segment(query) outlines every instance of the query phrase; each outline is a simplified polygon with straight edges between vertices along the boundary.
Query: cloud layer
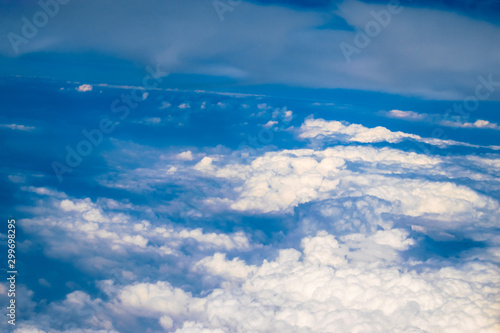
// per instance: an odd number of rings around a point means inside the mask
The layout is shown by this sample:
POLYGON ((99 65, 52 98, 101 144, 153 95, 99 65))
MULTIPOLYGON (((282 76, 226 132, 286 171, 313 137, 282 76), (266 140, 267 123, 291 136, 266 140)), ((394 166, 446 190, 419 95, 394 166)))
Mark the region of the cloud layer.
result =
MULTIPOLYGON (((461 99, 473 94, 477 75, 492 75, 497 81, 500 76, 498 58, 500 50, 496 42, 500 27, 494 24, 447 11, 420 7, 401 7, 382 24, 375 19, 388 10, 387 4, 369 4, 358 1, 339 2, 338 7, 304 10, 273 5, 264 6, 244 1, 224 13, 225 20, 221 22, 212 2, 202 3, 190 0, 181 3, 158 1, 152 1, 147 6, 128 1, 118 10, 109 4, 98 1, 75 2, 61 7, 58 14, 25 44, 20 45, 20 54, 35 54, 41 52, 70 52, 89 51, 129 60, 158 64, 167 71, 174 73, 207 75, 227 78, 249 84, 283 84, 308 87, 360 89, 443 99, 461 99), (341 43, 347 43, 358 50, 352 56, 352 62, 348 64, 340 47, 341 43), (361 38, 356 33, 374 25, 379 29, 361 38)), ((22 10, 14 6, 0 28, 0 33, 5 36, 10 32, 21 35, 23 14, 29 18, 41 8, 35 5, 22 10)), ((0 47, 0 52, 7 56, 15 55, 9 41, 6 37, 0 47)), ((497 90, 489 99, 498 100, 500 95, 497 90)))

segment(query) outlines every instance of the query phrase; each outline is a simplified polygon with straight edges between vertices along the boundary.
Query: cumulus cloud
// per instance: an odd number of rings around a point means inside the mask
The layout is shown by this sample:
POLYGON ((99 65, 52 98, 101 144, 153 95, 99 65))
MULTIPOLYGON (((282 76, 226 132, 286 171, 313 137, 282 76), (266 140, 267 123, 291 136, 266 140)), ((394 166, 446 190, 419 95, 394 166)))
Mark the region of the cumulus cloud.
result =
MULTIPOLYGON (((497 180, 484 161, 481 170, 477 169, 476 162, 471 158, 467 163, 461 158, 425 155, 386 147, 352 146, 338 146, 320 150, 304 149, 285 150, 266 153, 256 158, 240 157, 230 152, 221 153, 205 156, 194 165, 177 164, 173 172, 170 163, 159 161, 154 167, 127 171, 126 175, 133 174, 132 178, 118 178, 123 185, 136 182, 141 183, 141 190, 154 191, 156 187, 161 187, 172 183, 189 188, 198 183, 193 193, 194 197, 182 197, 169 203, 171 208, 182 207, 188 199, 192 204, 194 211, 185 213, 196 218, 208 218, 216 212, 232 211, 237 212, 279 213, 288 214, 301 205, 328 200, 365 200, 370 197, 379 201, 366 204, 382 206, 384 202, 392 206, 387 212, 414 217, 426 217, 443 221, 453 220, 462 224, 471 219, 478 220, 482 223, 493 223, 492 214, 498 210, 498 203, 496 199, 487 195, 485 189, 494 190, 497 180), (468 179, 470 183, 464 184, 463 179, 468 179)), ((493 153, 491 160, 497 156, 493 153)))
POLYGON ((208 271, 211 275, 221 276, 228 280, 237 279, 244 279, 248 277, 250 273, 255 271, 256 267, 252 266, 247 266, 245 262, 237 258, 230 261, 226 260, 226 255, 222 253, 217 253, 212 256, 204 258, 195 264, 193 268, 197 271, 208 271))
POLYGON ((396 143, 408 138, 415 139, 420 138, 416 135, 413 135, 401 132, 393 132, 385 128, 380 126, 373 128, 368 128, 358 124, 344 124, 339 121, 326 121, 322 119, 318 119, 308 118, 302 125, 299 130, 299 138, 309 139, 321 137, 336 139, 339 141, 358 142, 366 143, 383 142, 396 143))
POLYGON ((500 170, 500 159, 496 156, 491 156, 491 158, 486 157, 474 156, 469 155, 467 158, 469 161, 473 161, 477 166, 481 167, 486 171, 489 169, 493 169, 496 171, 500 170))
POLYGON ((189 150, 178 154, 177 157, 178 159, 183 160, 189 161, 193 160, 192 152, 189 150))
MULTIPOLYGON (((82 249, 93 252, 97 249, 100 255, 108 255, 112 256, 127 253, 146 254, 160 257, 171 256, 183 256, 182 248, 185 244, 189 244, 200 252, 217 250, 234 251, 249 251, 253 246, 244 232, 224 233, 204 232, 201 228, 189 229, 163 223, 155 223, 145 220, 137 220, 128 215, 139 207, 121 204, 117 202, 101 199, 96 203, 88 199, 78 199, 49 197, 43 201, 56 208, 52 211, 45 211, 45 218, 23 219, 19 222, 31 233, 39 233, 50 226, 50 230, 42 232, 44 238, 47 242, 46 246, 47 254, 54 257, 66 257, 70 256, 87 259, 82 249), (56 234, 60 236, 52 239, 56 234)), ((37 191, 39 195, 49 195, 51 194, 37 191)))
POLYGON ((476 192, 467 187, 444 181, 434 181, 404 177, 404 171, 397 177, 384 174, 384 167, 391 173, 398 169, 409 171, 426 172, 438 166, 441 161, 437 158, 385 148, 381 149, 365 147, 339 147, 317 151, 308 149, 288 150, 277 152, 270 152, 254 160, 249 164, 231 164, 218 167, 210 163, 210 167, 196 168, 213 176, 232 180, 236 184, 234 191, 236 195, 230 204, 230 208, 238 211, 289 212, 298 205, 303 203, 331 198, 371 196, 393 203, 392 212, 412 216, 435 216, 436 218, 451 217, 461 220, 477 215, 481 211, 497 211, 498 203, 493 199, 476 192), (361 171, 355 166, 351 167, 353 162, 360 163, 361 171))
MULTIPOLYGON (((424 138, 418 135, 406 133, 400 131, 394 132, 384 127, 380 126, 369 128, 359 124, 349 124, 345 122, 335 121, 327 121, 323 119, 318 119, 308 118, 298 130, 298 138, 314 140, 353 142, 366 143, 372 143, 381 142, 396 143, 409 139, 420 142, 440 147, 455 146, 463 146, 479 148, 484 146, 470 144, 465 142, 460 142, 453 140, 446 140, 435 138, 424 138)), ((485 148, 498 149, 494 146, 488 146, 485 148)))
MULTIPOLYGON (((125 199, 69 195, 46 186, 31 184, 32 178, 8 184, 19 187, 21 195, 34 204, 21 207, 22 213, 31 217, 19 219, 19 225, 30 239, 21 245, 33 252, 42 248, 47 260, 56 257, 58 263, 88 274, 81 280, 92 282, 97 288, 77 285, 62 298, 38 302, 36 311, 26 312, 27 321, 17 328, 21 332, 109 333, 142 331, 199 333, 204 332, 493 332, 500 330, 498 318, 500 243, 497 227, 500 159, 493 151, 480 155, 424 155, 393 148, 359 144, 423 139, 412 134, 310 118, 297 132, 306 139, 336 140, 348 145, 333 145, 327 148, 306 149, 303 141, 293 142, 294 149, 271 148, 251 156, 223 147, 186 147, 162 149, 127 143, 127 149, 118 148, 116 154, 125 159, 135 158, 138 163, 126 164, 108 154, 109 173, 101 175, 113 188, 99 194, 120 193, 125 199), (182 221, 184 215, 196 216, 194 220, 182 221), (439 236, 456 242, 440 243, 439 236), (70 328, 59 319, 66 318, 70 328)), ((258 109, 264 112, 260 117, 286 121, 295 115, 287 108, 274 108, 262 103, 258 109)), ((34 278, 37 287, 54 288, 62 282, 47 275, 34 278)))
MULTIPOLYGON (((295 246, 269 249, 251 243, 248 236, 243 232, 221 233, 173 225, 165 221, 141 220, 132 216, 146 208, 108 199, 76 199, 45 188, 26 188, 26 192, 45 200, 44 217, 20 220, 26 232, 40 235, 44 241, 46 254, 53 256, 70 253, 72 259, 89 256, 88 260, 105 271, 106 260, 121 260, 120 273, 129 277, 116 284, 105 280, 99 287, 106 297, 93 297, 82 291, 73 291, 62 301, 53 301, 26 329, 50 332, 67 332, 48 319, 52 313, 64 313, 78 321, 81 332, 119 332, 136 331, 147 322, 152 331, 187 332, 362 332, 376 330, 382 332, 496 332, 500 327, 497 319, 500 290, 499 270, 492 258, 500 262, 500 244, 480 229, 495 225, 498 208, 497 201, 465 185, 456 184, 451 177, 469 177, 468 184, 475 181, 471 170, 485 171, 499 166, 497 155, 467 156, 461 163, 470 163, 470 170, 447 157, 416 154, 395 149, 360 146, 335 146, 323 150, 299 149, 268 152, 256 158, 237 159, 231 154, 206 156, 195 165, 178 165, 179 169, 194 169, 204 178, 222 179, 229 182, 235 194, 226 198, 228 210, 291 213, 297 208, 297 229, 290 233, 295 246), (423 260, 407 254, 420 244, 415 233, 426 233, 426 229, 469 230, 472 224, 478 229, 473 237, 490 242, 488 251, 467 253, 459 264, 423 260), (182 268, 210 287, 196 292, 188 285, 159 274, 137 277, 143 269, 127 264, 133 254, 164 267, 166 272, 182 268), (263 249, 261 256, 249 263, 242 255, 250 249, 263 249), (395 222, 401 214, 408 223, 395 222), (179 259, 165 265, 164 261, 171 257, 179 259), (101 260, 89 255, 98 252, 101 260), (182 255, 189 248, 190 256, 182 255)), ((217 205, 222 201, 212 200, 209 204, 217 205)))
POLYGON ((368 330, 384 332, 496 332, 500 327, 497 320, 498 306, 497 300, 500 295, 498 267, 486 263, 470 262, 458 267, 443 267, 420 271, 410 266, 403 269, 394 264, 402 261, 397 252, 407 249, 413 245, 413 240, 401 229, 379 231, 371 236, 355 234, 338 238, 324 231, 302 239, 301 250, 283 248, 274 260, 265 260, 258 265, 247 265, 239 259, 228 260, 222 255, 209 256, 195 266, 204 266, 206 273, 223 277, 228 281, 206 295, 195 296, 164 281, 141 283, 125 286, 117 289, 106 308, 118 313, 155 319, 165 328, 177 332, 219 332, 223 328, 223 332, 364 332, 368 330))
POLYGON ((93 90, 93 86, 89 84, 83 84, 79 86, 75 89, 79 92, 86 92, 91 91, 93 90))
POLYGON ((205 156, 201 161, 197 163, 194 167, 195 170, 203 171, 204 170, 209 170, 213 169, 212 162, 213 162, 213 158, 205 156))
POLYGON ((155 284, 147 283, 137 284, 123 288, 117 296, 117 301, 124 309, 130 309, 132 314, 144 317, 156 317, 160 314, 167 314, 171 316, 177 316, 183 312, 187 312, 188 308, 188 303, 191 298, 191 295, 178 288, 173 288, 168 282, 159 282, 155 284))

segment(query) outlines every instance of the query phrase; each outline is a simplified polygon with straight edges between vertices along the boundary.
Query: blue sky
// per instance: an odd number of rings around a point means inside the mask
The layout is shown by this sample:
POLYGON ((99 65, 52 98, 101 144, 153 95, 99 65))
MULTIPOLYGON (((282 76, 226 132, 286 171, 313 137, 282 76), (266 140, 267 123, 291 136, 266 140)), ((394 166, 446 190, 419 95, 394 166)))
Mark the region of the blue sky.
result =
MULTIPOLYGON (((495 332, 499 331, 500 198, 500 88, 499 3, 495 1, 164 1, 55 1, 0 1, 0 76, 1 204, 5 219, 17 219, 17 325, 1 321, 2 330, 18 333, 79 332, 164 332, 187 333, 256 332, 495 332)), ((0 283, 0 305, 9 302, 7 282, 0 283)), ((2 252, 7 256, 7 225, 0 232, 2 252)))

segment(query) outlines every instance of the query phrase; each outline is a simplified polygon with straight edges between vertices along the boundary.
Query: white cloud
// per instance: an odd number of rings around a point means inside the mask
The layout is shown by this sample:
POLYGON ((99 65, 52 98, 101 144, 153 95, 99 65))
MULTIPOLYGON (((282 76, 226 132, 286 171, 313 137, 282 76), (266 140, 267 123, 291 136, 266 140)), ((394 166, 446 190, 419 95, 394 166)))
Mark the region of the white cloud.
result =
POLYGON ((470 156, 470 155, 466 158, 470 161, 474 162, 476 165, 481 167, 486 170, 491 169, 495 169, 495 171, 500 171, 500 158, 491 158, 475 156, 470 156))
POLYGON ((178 154, 177 157, 178 159, 182 160, 189 161, 193 160, 193 156, 191 151, 189 150, 178 154))
POLYGON ((67 197, 64 193, 53 190, 49 188, 43 187, 24 186, 20 188, 23 191, 31 192, 35 193, 39 195, 44 195, 61 198, 67 197))
POLYGON ((175 333, 225 333, 223 330, 219 329, 210 329, 203 326, 202 324, 194 322, 185 322, 182 327, 175 331, 175 333))
POLYGON ((279 123, 277 122, 279 121, 273 121, 271 120, 267 122, 267 123, 263 125, 261 125, 265 128, 270 128, 279 123))
POLYGON ((29 325, 23 325, 20 327, 15 329, 14 332, 15 333, 46 333, 46 331, 37 328, 37 327, 29 325))
POLYGON ((194 168, 196 170, 202 171, 207 170, 212 170, 213 168, 212 161, 213 163, 213 158, 205 156, 202 160, 195 165, 194 168))
POLYGON ((314 140, 353 142, 366 143, 374 143, 381 142, 396 143, 409 139, 443 148, 454 145, 478 148, 484 148, 497 149, 497 146, 481 146, 453 140, 446 140, 435 138, 424 138, 418 135, 406 133, 400 131, 394 132, 384 127, 378 126, 371 129, 359 124, 349 124, 338 121, 327 121, 323 119, 318 119, 308 118, 301 126, 298 130, 298 134, 299 138, 314 140))
POLYGON ((223 328, 225 332, 361 332, 375 329, 381 332, 496 332, 500 327, 497 317, 498 309, 497 297, 500 293, 498 267, 491 265, 471 262, 457 268, 447 267, 418 271, 410 267, 403 270, 393 264, 400 260, 395 251, 406 249, 414 243, 405 233, 396 229, 389 231, 379 231, 374 236, 352 235, 339 239, 325 232, 302 239, 302 251, 291 249, 281 250, 275 260, 270 261, 264 260, 259 266, 248 266, 238 259, 227 261, 222 254, 206 258, 196 265, 202 265, 207 273, 225 277, 232 283, 225 283, 205 296, 195 297, 165 282, 135 284, 121 289, 112 303, 117 312, 124 310, 131 314, 158 319, 168 317, 167 323, 178 328, 176 332, 217 332, 223 328))
POLYGON ((155 284, 144 283, 128 286, 121 290, 117 297, 117 302, 119 302, 120 306, 131 311, 131 314, 146 317, 155 317, 159 314, 165 313, 172 316, 176 316, 183 312, 187 311, 189 305, 188 302, 192 297, 179 288, 173 288, 169 283, 163 282, 159 282, 155 284))
POLYGON ((83 84, 79 86, 76 89, 77 91, 82 92, 92 91, 93 89, 92 85, 88 84, 83 84))
POLYGON ((426 116, 422 114, 421 114, 411 111, 392 110, 388 112, 387 111, 388 116, 395 118, 399 118, 413 120, 422 120, 426 118, 426 116))
POLYGON ((272 118, 275 119, 280 119, 280 121, 289 122, 293 119, 293 113, 292 111, 287 109, 286 106, 281 108, 276 108, 272 115, 272 118))
POLYGON ((437 114, 425 114, 409 111, 392 110, 387 112, 381 112, 389 117, 407 120, 416 121, 423 121, 429 123, 434 124, 445 127, 460 128, 490 129, 500 130, 500 126, 496 123, 491 122, 487 120, 478 119, 473 122, 469 122, 464 120, 459 117, 455 117, 455 120, 451 120, 445 119, 443 115, 437 114))
MULTIPOLYGON (((226 233, 205 232, 200 228, 194 229, 177 226, 163 222, 159 223, 152 223, 146 220, 137 221, 128 214, 136 211, 138 207, 127 205, 109 205, 109 201, 102 199, 95 203, 88 198, 84 199, 60 199, 52 198, 45 198, 38 203, 46 207, 54 207, 54 210, 43 209, 44 218, 23 219, 19 221, 28 232, 41 234, 45 240, 46 255, 53 257, 87 258, 86 250, 92 252, 98 249, 100 255, 109 256, 122 255, 127 253, 148 254, 156 257, 173 256, 183 256, 181 248, 188 243, 192 249, 203 253, 217 250, 232 251, 247 251, 261 246, 252 244, 246 234, 242 232, 226 233)), ((45 196, 50 194, 40 193, 45 196)))
POLYGON ((197 169, 215 177, 229 179, 235 184, 234 188, 235 198, 231 200, 230 207, 235 210, 246 211, 271 212, 275 211, 290 212, 297 206, 302 203, 333 198, 372 196, 392 203, 392 213, 413 216, 421 216, 428 215, 437 218, 448 218, 452 216, 456 219, 464 221, 471 217, 481 215, 480 211, 491 212, 498 210, 498 203, 493 199, 478 193, 467 187, 444 181, 421 180, 403 176, 406 172, 440 173, 433 169, 440 163, 440 159, 386 148, 380 149, 365 147, 339 147, 318 151, 305 149, 270 152, 253 160, 250 164, 230 164, 216 167, 210 163, 208 167, 197 169), (355 168, 351 170, 348 163, 359 162, 363 167, 359 170, 355 168), (400 177, 391 176, 396 170, 400 177))
POLYGON ((226 260, 226 255, 222 253, 217 253, 210 257, 207 257, 201 260, 194 265, 194 271, 207 271, 212 275, 221 276, 228 280, 237 279, 244 279, 248 277, 251 273, 255 271, 256 267, 254 266, 247 266, 244 261, 236 258, 230 261, 226 260))
POLYGON ((346 125, 338 121, 326 121, 322 119, 316 119, 308 118, 302 125, 299 130, 299 137, 302 138, 309 139, 321 137, 325 137, 342 141, 360 142, 365 143, 384 142, 395 143, 407 138, 418 139, 418 136, 400 132, 393 132, 385 128, 380 126, 373 128, 368 128, 358 124, 346 125))
MULTIPOLYGON (((496 201, 466 186, 453 183, 447 173, 462 177, 462 172, 452 158, 411 153, 395 149, 360 146, 336 146, 324 150, 300 149, 270 152, 253 159, 235 159, 234 155, 206 157, 196 167, 203 177, 220 178, 228 182, 236 195, 227 194, 233 209, 289 212, 302 203, 312 202, 310 209, 298 210, 295 248, 276 249, 252 244, 244 232, 219 233, 187 228, 161 221, 136 220, 133 216, 142 211, 129 203, 103 199, 98 200, 66 198, 46 198, 52 194, 43 188, 32 188, 42 199, 43 217, 21 220, 24 230, 45 239, 44 249, 49 256, 68 255, 73 261, 84 257, 102 272, 107 272, 110 261, 119 258, 125 263, 140 254, 164 269, 161 274, 143 275, 144 268, 119 265, 126 282, 103 290, 109 300, 93 299, 84 292, 71 292, 63 302, 54 302, 40 318, 45 318, 55 313, 82 313, 74 310, 92 306, 97 314, 84 323, 91 329, 82 332, 114 332, 114 323, 126 322, 129 331, 137 331, 143 318, 170 332, 309 332, 363 332, 375 330, 382 332, 497 332, 500 328, 498 317, 498 298, 500 294, 500 273, 492 258, 500 262, 499 247, 492 246, 479 254, 469 252, 457 266, 438 261, 422 262, 419 257, 407 261, 401 254, 419 244, 413 233, 441 227, 445 230, 469 231, 469 226, 484 227, 484 218, 496 225, 499 207, 496 201), (183 269, 205 283, 217 281, 217 285, 194 293, 188 282, 177 276, 171 280, 162 273, 183 269), (336 235, 310 225, 315 223, 307 213, 319 214, 324 226, 333 225, 330 229, 339 230, 348 223, 358 227, 336 235), (401 214, 415 226, 410 234, 408 225, 395 226, 396 217, 401 214), (240 251, 251 264, 229 251, 240 251), (364 218, 374 227, 363 228, 364 218), (192 255, 182 256, 183 249, 188 248, 192 255), (264 251, 247 253, 251 249, 264 251)), ((492 154, 485 157, 469 156, 461 159, 481 170, 496 168, 498 156, 492 154)), ((47 323, 33 328, 60 333, 47 323)), ((485 239, 484 229, 471 237, 485 239)), ((192 166, 178 166, 182 170, 192 166)))
MULTIPOLYGON (((223 219, 223 229, 246 227, 241 221, 255 212, 266 218, 284 218, 286 226, 267 245, 253 244, 246 232, 213 231, 171 222, 175 217, 162 205, 135 206, 127 200, 73 198, 49 188, 19 185, 26 195, 37 196, 37 207, 22 208, 35 217, 19 221, 24 231, 42 244, 45 256, 69 259, 77 267, 91 267, 99 277, 123 276, 118 284, 100 288, 106 295, 105 301, 81 291, 70 292, 64 300, 40 305, 41 314, 33 313, 29 323, 40 325, 23 328, 35 332, 63 332, 51 327, 50 318, 81 316, 87 306, 98 310, 70 333, 116 332, 114 324, 132 332, 144 330, 145 321, 150 329, 181 333, 260 332, 497 332, 500 328, 498 318, 500 287, 500 244, 495 229, 500 211, 495 195, 500 188, 497 175, 500 164, 497 153, 478 156, 430 156, 389 148, 338 145, 324 149, 297 149, 266 152, 257 157, 242 157, 226 148, 208 149, 196 154, 198 163, 186 163, 182 160, 193 160, 193 153, 185 148, 174 152, 134 148, 149 157, 147 166, 129 170, 124 166, 116 170, 141 186, 141 195, 161 195, 169 184, 182 189, 211 187, 212 191, 194 194, 193 205, 201 210, 211 227, 223 219), (446 259, 426 258, 416 252, 425 251, 421 238, 435 233, 457 240, 462 236, 482 244, 446 259), (222 206, 222 215, 209 215, 222 206)), ((364 126, 322 121, 304 131, 315 138, 323 134, 357 142, 391 141, 411 135, 382 128, 375 131, 364 126)), ((169 205, 176 208, 185 198, 168 198, 169 205)), ((117 183, 129 190, 133 187, 125 181, 117 183)), ((260 229, 254 233, 262 238, 260 229)))
POLYGON ((346 264, 346 258, 335 253, 340 247, 338 242, 334 236, 328 234, 327 232, 322 231, 317 234, 317 237, 309 237, 302 239, 302 246, 304 250, 305 260, 312 265, 328 265, 336 267, 346 264))
POLYGON ((490 121, 484 120, 479 119, 472 123, 468 122, 452 121, 442 120, 439 124, 443 126, 459 128, 468 128, 485 129, 489 129, 500 130, 500 126, 496 123, 488 122, 490 121))
POLYGON ((60 206, 63 211, 70 212, 75 212, 82 213, 83 219, 89 222, 95 222, 104 223, 112 221, 103 215, 102 210, 92 203, 89 198, 82 200, 74 201, 67 199, 61 201, 60 206))
POLYGON ((1 124, 0 127, 7 128, 14 130, 27 131, 31 131, 35 129, 35 127, 22 125, 18 124, 1 124))

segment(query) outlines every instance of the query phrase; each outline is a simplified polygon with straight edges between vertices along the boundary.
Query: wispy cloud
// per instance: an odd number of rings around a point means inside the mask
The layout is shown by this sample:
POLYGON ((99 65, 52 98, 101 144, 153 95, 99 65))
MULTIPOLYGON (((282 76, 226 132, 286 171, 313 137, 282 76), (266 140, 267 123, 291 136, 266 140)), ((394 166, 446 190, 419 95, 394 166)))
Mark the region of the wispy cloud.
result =
POLYGON ((448 140, 437 138, 427 138, 414 134, 407 133, 399 131, 394 132, 384 127, 380 126, 369 128, 359 124, 350 124, 346 122, 334 121, 327 121, 323 119, 319 119, 309 118, 304 122, 300 128, 296 130, 299 138, 306 139, 316 142, 325 142, 332 141, 347 142, 370 143, 386 142, 391 143, 397 143, 406 140, 412 140, 443 148, 450 146, 461 146, 477 148, 485 148, 497 150, 500 148, 492 145, 488 146, 477 145, 453 140, 448 140))
POLYGON ((7 128, 14 130, 27 131, 31 131, 35 129, 35 127, 23 125, 21 124, 0 124, 0 127, 7 128))
POLYGON ((396 118, 414 120, 422 120, 426 119, 426 115, 417 113, 412 111, 411 111, 392 110, 387 112, 387 115, 391 117, 396 118))
POLYGON ((464 121, 459 117, 455 117, 455 120, 445 119, 443 115, 437 114, 429 114, 419 113, 411 111, 392 110, 387 112, 381 112, 386 116, 392 118, 396 118, 411 121, 419 121, 437 125, 445 127, 460 128, 488 129, 500 130, 500 126, 496 123, 491 122, 487 120, 478 119, 473 122, 464 121))
POLYGON ((451 121, 443 120, 439 122, 440 125, 449 127, 464 128, 488 129, 500 130, 500 126, 496 123, 488 122, 490 121, 484 120, 479 119, 472 123, 468 122, 451 121))

